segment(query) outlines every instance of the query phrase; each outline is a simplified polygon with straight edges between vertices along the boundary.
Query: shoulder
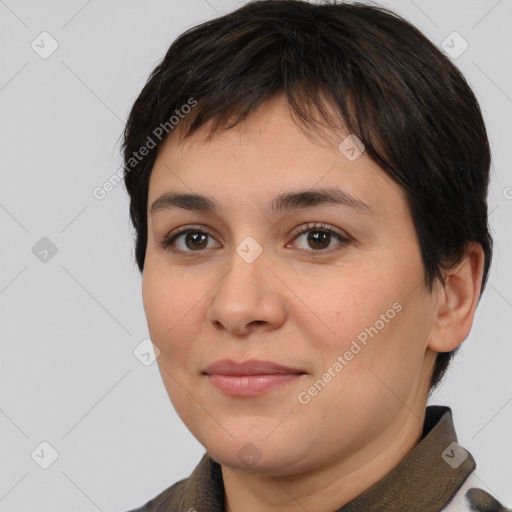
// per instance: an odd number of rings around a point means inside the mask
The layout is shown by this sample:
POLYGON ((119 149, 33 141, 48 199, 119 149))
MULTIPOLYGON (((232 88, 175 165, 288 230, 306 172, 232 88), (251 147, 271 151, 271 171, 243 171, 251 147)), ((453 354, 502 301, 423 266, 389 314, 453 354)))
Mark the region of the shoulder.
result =
POLYGON ((175 511, 182 510, 179 508, 183 499, 184 493, 188 478, 186 478, 177 482, 149 501, 144 505, 136 509, 132 510, 128 512, 160 512, 175 511))
POLYGON ((199 510, 211 512, 222 512, 224 508, 224 489, 220 464, 213 460, 206 452, 189 477, 177 482, 149 501, 143 506, 129 512, 193 512, 199 510))
POLYGON ((507 508, 499 502, 496 498, 486 491, 481 488, 481 482, 473 471, 445 508, 441 512, 512 512, 512 509, 507 508))

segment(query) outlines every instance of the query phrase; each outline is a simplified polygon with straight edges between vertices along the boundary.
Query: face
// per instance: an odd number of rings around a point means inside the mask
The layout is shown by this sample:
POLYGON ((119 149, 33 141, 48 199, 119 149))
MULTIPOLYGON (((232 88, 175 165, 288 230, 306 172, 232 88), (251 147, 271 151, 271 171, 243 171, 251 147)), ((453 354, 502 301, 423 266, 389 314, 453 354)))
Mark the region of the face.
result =
POLYGON ((251 455, 252 469, 282 474, 304 471, 343 459, 360 465, 393 439, 404 425, 419 421, 412 411, 422 412, 428 389, 429 338, 435 310, 434 298, 424 290, 420 250, 403 190, 363 153, 359 157, 349 141, 337 148, 347 135, 324 134, 312 140, 292 121, 285 98, 279 97, 269 101, 238 127, 219 132, 206 143, 207 125, 182 144, 170 137, 161 148, 149 181, 148 212, 148 239, 143 276, 143 301, 151 339, 161 352, 157 360, 166 390, 181 420, 215 460, 230 468, 246 468, 251 455), (209 365, 225 358, 237 363, 259 359, 292 368, 295 372, 271 377, 228 377, 204 373, 209 365), (217 210, 198 207, 205 203, 164 200, 170 193, 206 196, 217 204, 217 210), (315 199, 301 192, 335 190, 344 194, 342 202, 315 199), (298 194, 294 200, 278 201, 288 194, 298 194))

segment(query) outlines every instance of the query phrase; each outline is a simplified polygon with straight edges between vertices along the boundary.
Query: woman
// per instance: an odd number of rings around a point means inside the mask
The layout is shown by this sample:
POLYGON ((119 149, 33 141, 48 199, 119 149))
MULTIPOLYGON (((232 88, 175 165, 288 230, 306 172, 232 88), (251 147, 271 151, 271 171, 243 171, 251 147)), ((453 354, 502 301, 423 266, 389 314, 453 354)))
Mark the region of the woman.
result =
POLYGON ((476 98, 455 65, 413 26, 388 10, 362 4, 315 5, 299 0, 253 1, 233 12, 188 30, 173 43, 162 62, 156 67, 131 110, 124 136, 125 183, 130 197, 130 213, 136 232, 136 258, 142 277, 144 307, 163 382, 177 413, 207 451, 190 477, 174 484, 137 511, 404 511, 507 510, 480 486, 473 457, 458 444, 449 407, 426 406, 429 393, 440 381, 453 354, 468 335, 488 274, 493 250, 486 217, 490 154, 486 131, 476 98))

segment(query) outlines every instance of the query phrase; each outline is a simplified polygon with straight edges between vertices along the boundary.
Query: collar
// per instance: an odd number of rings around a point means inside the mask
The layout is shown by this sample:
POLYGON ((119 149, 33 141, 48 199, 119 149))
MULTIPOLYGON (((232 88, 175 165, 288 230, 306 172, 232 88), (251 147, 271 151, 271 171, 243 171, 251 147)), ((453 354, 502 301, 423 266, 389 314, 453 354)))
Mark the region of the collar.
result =
MULTIPOLYGON (((459 466, 453 467, 441 456, 446 449, 457 440, 450 408, 445 406, 427 406, 422 437, 418 444, 412 449, 392 471, 357 497, 337 510, 336 512, 390 512, 420 510, 440 511, 446 506, 476 467, 473 457, 467 452, 462 452, 468 456, 459 466)), ((206 453, 185 483, 179 510, 207 510, 211 512, 224 512, 224 487, 220 465, 206 453)))

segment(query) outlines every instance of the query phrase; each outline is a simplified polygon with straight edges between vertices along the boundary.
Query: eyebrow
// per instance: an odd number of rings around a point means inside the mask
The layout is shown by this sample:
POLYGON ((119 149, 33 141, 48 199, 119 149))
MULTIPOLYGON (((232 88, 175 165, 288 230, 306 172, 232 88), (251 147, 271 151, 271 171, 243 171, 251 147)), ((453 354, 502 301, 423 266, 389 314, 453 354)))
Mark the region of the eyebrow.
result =
MULTIPOLYGON (((354 210, 355 212, 371 216, 375 213, 369 205, 338 188, 317 188, 279 194, 271 203, 271 210, 274 214, 278 214, 294 210, 310 208, 323 205, 333 205, 354 210)), ((196 194, 171 192, 163 195, 154 201, 151 207, 151 216, 160 211, 177 208, 219 215, 223 213, 221 205, 214 199, 210 197, 196 194)))

